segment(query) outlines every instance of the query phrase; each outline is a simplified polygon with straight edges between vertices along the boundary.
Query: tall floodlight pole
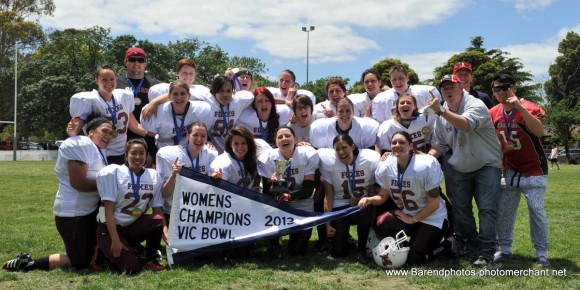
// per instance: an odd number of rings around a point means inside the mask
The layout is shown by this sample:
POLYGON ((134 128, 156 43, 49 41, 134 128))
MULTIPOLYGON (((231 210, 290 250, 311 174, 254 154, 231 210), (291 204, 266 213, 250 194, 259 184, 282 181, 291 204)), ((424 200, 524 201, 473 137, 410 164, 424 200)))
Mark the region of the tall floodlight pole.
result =
POLYGON ((14 70, 15 68, 14 75, 14 118, 13 129, 14 127, 13 134, 13 161, 16 161, 18 145, 17 134, 17 93, 18 65, 18 45, 16 41, 15 44, 15 65, 14 70))
POLYGON ((315 30, 315 26, 310 26, 309 28, 305 27, 302 27, 302 31, 307 33, 307 56, 306 61, 307 59, 306 76, 306 83, 308 83, 309 79, 309 34, 310 32, 315 30))

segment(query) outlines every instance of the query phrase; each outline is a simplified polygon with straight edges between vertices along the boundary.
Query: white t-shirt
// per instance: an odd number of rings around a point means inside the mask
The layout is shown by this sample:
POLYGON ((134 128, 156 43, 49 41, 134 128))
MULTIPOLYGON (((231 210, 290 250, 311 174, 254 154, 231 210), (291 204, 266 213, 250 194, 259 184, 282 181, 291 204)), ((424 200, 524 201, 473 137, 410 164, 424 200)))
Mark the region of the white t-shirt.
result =
MULTIPOLYGON (((310 142, 314 148, 333 148, 333 139, 340 134, 337 130, 337 117, 330 118, 326 118, 318 119, 312 123, 310 133, 310 142)), ((365 118, 353 117, 351 128, 348 133, 352 138, 359 149, 371 147, 375 145, 379 124, 374 120, 370 118, 365 118)))
MULTIPOLYGON (((145 169, 140 176, 134 173, 125 165, 112 164, 105 167, 97 174, 97 186, 101 200, 115 202, 115 209, 114 216, 117 224, 124 227, 130 225, 136 221, 140 216, 133 215, 133 210, 138 209, 142 215, 148 210, 150 203, 152 207, 163 207, 163 201, 161 191, 163 181, 155 169, 145 169)), ((97 217, 97 222, 106 223, 105 211, 102 207, 97 217)))
MULTIPOLYGON (((305 175, 314 175, 319 165, 319 160, 318 155, 315 149, 309 146, 297 146, 291 159, 289 172, 291 177, 288 186, 290 190, 301 190, 305 175)), ((270 179, 273 173, 276 172, 276 160, 285 160, 279 149, 272 149, 259 156, 258 169, 259 174, 263 177, 270 179)), ((288 202, 289 205, 295 208, 307 211, 313 211, 313 198, 307 198, 300 200, 293 200, 288 202)), ((283 178, 288 181, 286 173, 283 178)))
POLYGON ((172 102, 166 102, 158 107, 157 114, 148 120, 141 119, 141 124, 144 129, 153 133, 156 133, 156 144, 159 149, 165 146, 177 145, 176 142, 181 145, 185 145, 188 143, 187 138, 189 125, 197 121, 206 122, 210 116, 210 106, 206 102, 200 101, 189 101, 190 105, 187 111, 184 115, 173 115, 172 102), (176 133, 177 129, 181 131, 178 142, 176 137, 176 133))
POLYGON ((91 139, 85 136, 75 136, 67 139, 60 145, 58 152, 58 156, 55 168, 56 175, 59 182, 59 186, 55 199, 53 211, 55 216, 64 217, 70 217, 85 216, 91 214, 97 209, 99 202, 99 196, 96 190, 89 192, 80 192, 72 187, 69 176, 68 161, 79 161, 88 165, 88 170, 86 176, 89 179, 95 180, 96 176, 100 169, 106 165, 105 152, 99 153, 97 146, 93 143, 91 139))
POLYGON ((346 165, 337 159, 334 149, 324 148, 318 149, 318 153, 320 160, 320 170, 323 181, 332 184, 334 191, 334 198, 333 209, 351 204, 351 196, 357 202, 352 205, 356 205, 361 198, 368 196, 368 187, 375 183, 375 171, 380 161, 380 154, 373 150, 365 149, 360 150, 358 155, 352 165, 346 165), (354 184, 354 195, 353 192, 353 182, 354 184))
MULTIPOLYGON (((177 157, 179 164, 186 164, 183 166, 194 169, 198 168, 199 172, 203 174, 209 174, 211 162, 218 156, 217 151, 210 149, 205 145, 196 158, 190 158, 187 152, 187 145, 176 145, 174 146, 166 146, 158 150, 156 157, 156 168, 164 182, 170 177, 173 171, 172 167, 177 157)), ((170 214, 172 206, 173 194, 172 195, 164 199, 163 207, 164 213, 170 214)))
MULTIPOLYGON (((72 118, 76 116, 86 121, 89 116, 103 116, 111 120, 111 110, 116 114, 116 119, 113 123, 118 133, 117 137, 112 139, 107 148, 107 156, 111 156, 124 155, 126 148, 127 136, 127 132, 129 128, 130 116, 135 108, 133 92, 120 89, 113 90, 113 97, 110 102, 106 102, 99 94, 97 90, 78 93, 72 96, 70 100, 70 114, 72 118)), ((84 129, 86 135, 86 123, 84 129)))
MULTIPOLYGON (((377 169, 375 174, 377 183, 383 188, 388 189, 396 199, 402 199, 403 203, 403 207, 402 211, 407 214, 414 216, 424 208, 428 203, 427 191, 438 187, 442 180, 443 174, 440 166, 438 162, 433 156, 426 154, 414 154, 403 175, 401 184, 402 192, 398 189, 398 173, 397 158, 393 156, 389 156, 385 161, 381 162, 377 169)), ((444 200, 440 198, 439 208, 428 217, 420 221, 423 223, 442 228, 443 222, 447 217, 447 212, 444 200)))

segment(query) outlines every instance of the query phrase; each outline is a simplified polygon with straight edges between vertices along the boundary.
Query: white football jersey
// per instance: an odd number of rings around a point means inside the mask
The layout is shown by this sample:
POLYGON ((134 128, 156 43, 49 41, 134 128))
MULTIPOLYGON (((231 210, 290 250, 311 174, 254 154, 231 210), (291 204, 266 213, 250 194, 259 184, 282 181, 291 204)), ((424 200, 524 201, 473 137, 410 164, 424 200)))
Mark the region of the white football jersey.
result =
MULTIPOLYGON (((187 145, 183 146, 179 144, 174 146, 166 146, 158 150, 156 157, 156 168, 164 182, 170 177, 173 171, 172 166, 176 159, 178 159, 178 163, 182 164, 186 167, 193 169, 197 168, 200 173, 209 175, 211 162, 217 157, 217 151, 211 149, 207 146, 204 146, 202 150, 196 158, 190 159, 187 150, 187 145)), ((172 195, 164 199, 163 207, 164 213, 170 214, 172 206, 173 194, 172 195)))
MULTIPOLYGON (((141 216, 133 214, 136 210, 143 215, 148 210, 149 206, 154 207, 162 207, 163 203, 161 192, 163 181, 155 169, 144 169, 139 178, 137 174, 133 173, 134 184, 132 180, 130 169, 125 165, 112 164, 102 169, 97 175, 97 187, 102 201, 110 201, 115 202, 115 209, 114 216, 117 224, 124 227, 130 225, 141 216), (138 189, 136 193, 134 189, 138 189)), ((104 208, 102 208, 97 217, 97 221, 105 224, 106 220, 104 208)))
MULTIPOLYGON (((302 89, 298 89, 296 92, 295 96, 300 94, 308 96, 311 99, 313 106, 316 105, 316 98, 314 94, 311 91, 302 89)), ((282 94, 279 88, 269 87, 266 88, 272 93, 275 98, 281 99, 285 99, 287 97, 286 96, 282 94)))
MULTIPOLYGON (((190 100, 204 100, 206 96, 210 95, 210 92, 208 88, 202 85, 194 84, 190 86, 190 93, 191 95, 190 100)), ((168 83, 161 83, 153 86, 149 89, 148 96, 150 102, 157 97, 169 92, 169 88, 170 84, 168 83)))
MULTIPOLYGON (((396 107, 396 102, 400 95, 392 88, 379 94, 374 98, 372 106, 372 115, 374 119, 381 123, 392 118, 392 116, 396 107)), ((417 106, 419 111, 423 111, 424 108, 427 107, 432 97, 429 91, 431 91, 438 99, 441 103, 442 98, 439 92, 435 87, 426 85, 412 85, 408 87, 407 92, 415 97, 417 101, 417 106)))
MULTIPOLYGON (((111 120, 111 113, 109 109, 113 110, 116 106, 116 119, 113 123, 118 133, 117 137, 112 139, 107 148, 107 156, 112 156, 123 155, 126 149, 127 133, 129 128, 130 116, 135 108, 133 92, 120 89, 115 89, 113 92, 113 98, 109 103, 99 96, 98 90, 78 93, 72 96, 70 100, 70 113, 71 117, 79 116, 82 120, 86 120, 90 116, 103 116, 111 120), (113 106, 113 100, 114 99, 115 106, 113 106)), ((86 135, 86 123, 84 129, 86 135)))
POLYGON ((85 136, 74 136, 66 139, 60 146, 58 150, 58 156, 55 167, 56 176, 59 182, 59 186, 54 203, 53 212, 55 216, 64 217, 86 216, 92 213, 97 209, 99 202, 99 196, 97 191, 85 192, 80 192, 72 187, 69 176, 68 161, 78 161, 88 165, 88 170, 85 177, 94 181, 100 169, 106 166, 105 152, 100 151, 91 139, 85 136))
POLYGON ((365 93, 351 94, 346 97, 351 100, 354 106, 354 116, 360 117, 364 117, 365 114, 369 105, 372 101, 367 92, 363 92, 365 93))
POLYGON ((405 131, 411 135, 413 142, 413 146, 415 150, 419 150, 426 153, 426 144, 430 143, 434 132, 434 124, 437 117, 436 115, 419 115, 416 120, 411 121, 408 129, 393 119, 387 120, 380 125, 378 130, 376 143, 381 149, 391 151, 391 139, 394 134, 399 131, 405 131))
POLYGON ((322 102, 315 105, 313 109, 313 113, 311 113, 319 119, 323 118, 327 118, 325 114, 325 110, 329 108, 336 114, 337 112, 337 107, 330 102, 329 100, 326 100, 322 102))
POLYGON ((206 123, 208 128, 211 141, 214 145, 220 154, 224 152, 225 148, 225 142, 226 136, 229 130, 234 127, 234 125, 240 117, 243 110, 252 104, 254 98, 253 94, 247 91, 240 91, 235 94, 229 104, 222 107, 213 95, 211 95, 205 101, 211 106, 210 116, 206 123))
POLYGON ((144 129, 151 132, 156 133, 156 144, 158 148, 174 145, 185 145, 188 143, 187 139, 188 131, 187 129, 191 123, 198 121, 205 122, 209 119, 211 110, 209 105, 205 102, 199 101, 189 101, 190 105, 185 115, 173 115, 172 102, 166 102, 159 106, 157 111, 157 115, 152 117, 148 120, 141 119, 141 124, 144 129), (183 129, 179 137, 179 142, 176 136, 177 130, 180 130, 183 129))
POLYGON ((324 181, 332 184, 334 191, 334 199, 333 208, 349 205, 349 204, 356 205, 361 198, 368 196, 368 187, 375 183, 375 171, 380 161, 380 154, 373 150, 367 149, 360 150, 358 155, 352 165, 346 165, 337 159, 335 149, 324 148, 318 149, 318 153, 320 160, 320 169, 321 175, 324 181))
MULTIPOLYGON (((310 133, 310 142, 314 148, 333 148, 333 139, 340 134, 337 130, 337 117, 327 118, 318 119, 312 123, 310 133)), ((353 117, 351 128, 348 133, 352 138, 359 149, 371 147, 375 145, 379 125, 378 122, 370 118, 365 118, 353 117)))
MULTIPOLYGON (((289 180, 288 186, 290 190, 298 190, 302 188, 302 184, 306 175, 314 175, 319 165, 319 160, 318 155, 315 149, 309 146, 296 146, 290 162, 289 160, 290 172, 290 180, 286 174, 282 177, 286 180, 289 180)), ((276 173, 276 160, 285 160, 279 149, 272 149, 259 156, 258 169, 259 174, 263 177, 270 179, 275 171, 276 173)), ((295 208, 308 211, 313 211, 313 198, 305 198, 307 199, 289 201, 288 204, 295 208)))
POLYGON ((238 162, 237 159, 232 158, 226 151, 216 157, 211 164, 211 172, 215 172, 221 169, 222 171, 222 179, 242 187, 249 188, 255 191, 259 191, 260 182, 260 178, 258 174, 254 176, 250 176, 244 168, 242 161, 238 162), (243 178, 245 174, 245 185, 243 185, 243 178))
MULTIPOLYGON (((402 200, 403 207, 402 211, 407 214, 414 216, 419 212, 427 205, 428 201, 427 191, 439 187, 443 177, 442 171, 438 161, 432 156, 428 154, 414 154, 402 177, 401 190, 398 187, 398 173, 397 158, 393 156, 389 156, 386 160, 380 163, 375 174, 377 183, 383 188, 389 190, 393 198, 402 200)), ((447 217, 447 213, 444 200, 441 197, 439 208, 427 218, 420 222, 442 228, 443 222, 447 217)))
MULTIPOLYGON (((268 121, 263 121, 259 120, 256 112, 251 105, 242 111, 241 116, 238 120, 235 126, 241 126, 246 128, 253 134, 255 138, 264 140, 267 139, 267 131, 268 121), (265 132, 263 137, 262 132, 265 132)), ((287 124, 292 114, 292 110, 288 106, 284 105, 276 105, 276 112, 278 115, 279 122, 279 126, 287 124)))

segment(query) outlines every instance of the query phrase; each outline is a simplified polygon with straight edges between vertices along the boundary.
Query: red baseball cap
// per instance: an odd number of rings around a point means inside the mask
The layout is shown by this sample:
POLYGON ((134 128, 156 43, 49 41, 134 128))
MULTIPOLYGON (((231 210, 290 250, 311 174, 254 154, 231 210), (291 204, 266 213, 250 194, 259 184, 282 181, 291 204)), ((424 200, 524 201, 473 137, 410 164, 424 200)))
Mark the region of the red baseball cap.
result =
POLYGON ((459 62, 457 63, 456 63, 453 69, 453 74, 455 74, 458 70, 462 69, 466 69, 471 72, 473 71, 472 68, 472 66, 467 62, 459 62))
POLYGON ((125 58, 133 57, 137 57, 146 58, 146 54, 144 50, 142 48, 136 47, 130 47, 126 52, 125 58))

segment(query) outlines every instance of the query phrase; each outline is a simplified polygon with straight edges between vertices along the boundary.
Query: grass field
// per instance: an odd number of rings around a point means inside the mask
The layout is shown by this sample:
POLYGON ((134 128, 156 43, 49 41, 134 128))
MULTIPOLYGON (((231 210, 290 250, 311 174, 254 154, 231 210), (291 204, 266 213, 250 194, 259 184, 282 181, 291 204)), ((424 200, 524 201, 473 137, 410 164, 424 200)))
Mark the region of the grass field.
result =
MULTIPOLYGON (((444 257, 427 266, 415 269, 403 268, 410 271, 414 270, 416 275, 389 276, 382 270, 357 264, 355 253, 343 260, 313 253, 307 257, 299 258, 285 256, 280 260, 268 260, 260 251, 251 258, 239 261, 233 265, 194 262, 159 273, 145 272, 136 276, 126 276, 108 272, 76 272, 68 270, 36 271, 25 273, 13 273, 0 270, 0 289, 257 289, 384 289, 393 287, 403 289, 580 289, 579 275, 580 261, 580 228, 577 224, 580 219, 580 211, 576 208, 580 203, 580 166, 563 164, 560 171, 550 171, 546 203, 550 235, 550 247, 549 254, 552 264, 545 276, 532 275, 508 276, 502 273, 468 276, 458 274, 444 277, 442 270, 480 271, 463 261, 457 261, 444 257), (427 276, 429 270, 440 271, 427 276)), ((53 170, 54 162, 30 161, 22 162, 0 161, 0 199, 2 204, 0 250, 0 259, 2 263, 22 251, 27 251, 37 258, 65 250, 55 227, 52 209, 57 183, 53 170)), ((495 266, 500 270, 541 270, 534 263, 534 250, 529 239, 529 225, 526 204, 522 197, 517 221, 513 248, 515 259, 495 266)))

